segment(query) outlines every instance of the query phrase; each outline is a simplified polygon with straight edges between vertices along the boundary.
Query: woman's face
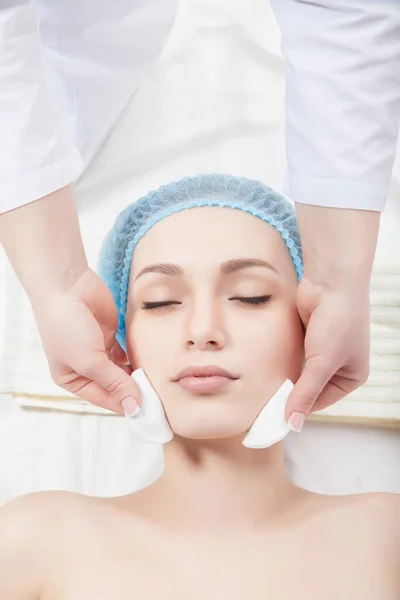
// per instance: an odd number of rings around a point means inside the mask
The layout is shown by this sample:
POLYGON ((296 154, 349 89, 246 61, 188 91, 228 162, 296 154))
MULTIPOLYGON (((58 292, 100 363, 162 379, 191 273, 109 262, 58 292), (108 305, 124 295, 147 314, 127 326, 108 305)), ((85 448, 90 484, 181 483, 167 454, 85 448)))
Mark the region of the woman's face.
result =
POLYGON ((137 245, 132 262, 127 317, 127 346, 131 364, 136 368, 142 367, 163 403, 167 417, 174 432, 183 437, 198 439, 224 438, 245 434, 260 411, 285 379, 297 380, 300 375, 303 357, 303 330, 295 304, 297 278, 289 253, 279 233, 261 220, 239 210, 215 207, 199 207, 174 214, 155 225, 137 245))

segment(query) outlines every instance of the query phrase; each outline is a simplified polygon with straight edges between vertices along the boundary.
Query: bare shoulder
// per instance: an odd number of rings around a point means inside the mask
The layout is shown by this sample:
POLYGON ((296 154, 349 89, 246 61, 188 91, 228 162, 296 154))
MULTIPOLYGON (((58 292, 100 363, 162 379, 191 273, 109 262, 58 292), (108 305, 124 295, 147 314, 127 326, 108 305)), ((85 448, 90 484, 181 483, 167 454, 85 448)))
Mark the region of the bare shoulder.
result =
POLYGON ((400 494, 386 493, 368 493, 356 495, 353 509, 360 511, 361 515, 370 520, 371 525, 378 524, 381 528, 388 524, 392 530, 400 533, 400 494))
POLYGON ((317 534, 323 535, 328 547, 336 548, 335 552, 346 562, 353 564, 356 559, 360 569, 372 569, 372 572, 381 573, 385 581, 390 582, 393 587, 400 590, 400 495, 387 493, 365 493, 359 494, 336 496, 329 496, 313 495, 311 503, 316 516, 317 534))
POLYGON ((70 495, 62 493, 37 493, 18 498, 10 502, 0 509, 0 598, 24 598, 36 600, 45 581, 45 576, 58 545, 58 534, 61 512, 67 503, 71 501, 70 495), (20 577, 23 572, 25 577, 20 577))
POLYGON ((400 527, 400 495, 389 493, 362 493, 358 494, 339 496, 330 496, 325 498, 330 509, 339 514, 342 518, 356 520, 353 522, 365 521, 372 526, 384 526, 386 522, 391 523, 391 528, 400 527))
POLYGON ((369 545, 374 545, 397 562, 397 566, 400 574, 400 495, 389 493, 366 493, 337 498, 338 514, 343 525, 360 540, 369 545))
POLYGON ((75 530, 80 529, 83 521, 87 520, 87 515, 91 513, 96 503, 101 504, 101 499, 93 498, 69 492, 58 491, 54 492, 38 492, 16 498, 0 509, 0 544, 9 543, 23 543, 26 548, 31 539, 37 548, 39 546, 44 550, 58 544, 68 536, 73 535, 75 530))
POLYGON ((385 544, 393 543, 397 548, 400 558, 400 494, 384 493, 364 493, 350 495, 324 496, 317 494, 311 494, 311 506, 314 506, 315 513, 319 515, 332 532, 349 539, 363 540, 372 538, 385 544))
POLYGON ((400 494, 384 493, 372 493, 359 496, 358 502, 361 521, 364 525, 366 536, 369 534, 369 543, 372 544, 375 542, 376 546, 386 558, 386 563, 388 567, 392 572, 400 590, 400 494))
POLYGON ((0 549, 13 547, 16 551, 19 545, 27 551, 31 545, 44 550, 61 531, 64 520, 71 512, 79 510, 79 496, 66 492, 39 492, 16 498, 0 509, 0 549))

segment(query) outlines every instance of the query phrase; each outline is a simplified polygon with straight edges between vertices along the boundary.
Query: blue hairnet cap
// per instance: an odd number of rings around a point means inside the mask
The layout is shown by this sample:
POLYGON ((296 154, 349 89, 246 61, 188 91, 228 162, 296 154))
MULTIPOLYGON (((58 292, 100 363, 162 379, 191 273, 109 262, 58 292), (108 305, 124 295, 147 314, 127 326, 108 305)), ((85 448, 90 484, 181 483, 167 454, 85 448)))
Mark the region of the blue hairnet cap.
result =
POLYGON ((241 177, 219 174, 209 174, 185 178, 161 187, 157 190, 149 193, 130 205, 120 213, 113 227, 104 240, 101 250, 98 266, 98 274, 111 291, 118 310, 118 327, 115 338, 126 352, 126 314, 130 268, 134 250, 139 241, 155 224, 168 216, 186 209, 204 206, 215 206, 241 210, 261 219, 276 229, 281 235, 288 249, 299 280, 303 277, 303 266, 300 237, 294 209, 291 203, 282 195, 260 182, 241 177))

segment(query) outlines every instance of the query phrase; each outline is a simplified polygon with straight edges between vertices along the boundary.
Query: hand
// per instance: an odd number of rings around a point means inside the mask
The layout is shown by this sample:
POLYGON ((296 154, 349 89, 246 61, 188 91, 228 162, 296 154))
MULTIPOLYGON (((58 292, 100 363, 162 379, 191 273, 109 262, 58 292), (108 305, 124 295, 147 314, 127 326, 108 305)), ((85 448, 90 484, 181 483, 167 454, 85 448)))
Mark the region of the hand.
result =
POLYGON ((123 365, 126 360, 126 355, 114 339, 118 320, 116 307, 112 296, 106 285, 94 272, 87 268, 75 283, 67 290, 47 296, 36 301, 33 307, 53 380, 57 385, 91 403, 123 414, 123 408, 131 414, 140 403, 140 393, 137 386, 130 376, 131 368, 123 365))
POLYGON ((350 287, 339 289, 329 289, 313 283, 305 276, 299 285, 297 293, 297 304, 300 316, 306 329, 305 342, 305 368, 288 400, 285 414, 287 421, 294 411, 291 422, 296 431, 301 429, 305 417, 311 413, 330 406, 367 381, 369 373, 370 339, 369 300, 368 286, 356 289, 350 287))

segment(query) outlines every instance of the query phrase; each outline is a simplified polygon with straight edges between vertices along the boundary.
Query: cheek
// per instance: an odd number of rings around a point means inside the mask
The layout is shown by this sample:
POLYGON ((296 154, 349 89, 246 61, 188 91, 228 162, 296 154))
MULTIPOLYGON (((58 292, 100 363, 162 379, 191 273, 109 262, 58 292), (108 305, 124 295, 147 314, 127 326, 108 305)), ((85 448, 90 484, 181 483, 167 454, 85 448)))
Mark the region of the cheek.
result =
POLYGON ((166 319, 156 319, 147 315, 139 315, 136 319, 131 320, 127 333, 127 346, 129 359, 133 369, 142 368, 146 374, 156 392, 163 402, 166 411, 169 405, 169 387, 166 383, 171 377, 177 373, 177 368, 174 363, 178 352, 176 334, 176 327, 171 331, 166 319))
POLYGON ((300 317, 296 308, 285 312, 280 325, 282 334, 277 345, 277 352, 287 377, 296 382, 300 376, 303 367, 304 353, 304 331, 300 317))
POLYGON ((238 342, 242 349, 241 354, 247 362, 248 370, 252 374, 253 380, 262 383, 271 383, 274 379, 274 385, 279 384, 284 379, 288 378, 295 382, 301 374, 304 354, 304 335, 301 321, 296 309, 291 307, 279 307, 270 311, 261 317, 249 328, 249 321, 238 342))
POLYGON ((145 315, 143 316, 139 315, 132 319, 128 327, 127 334, 127 346, 129 359, 134 368, 143 368, 150 377, 155 375, 167 365, 168 356, 171 356, 172 351, 173 337, 169 331, 166 331, 166 323, 156 319, 152 319, 145 315))

